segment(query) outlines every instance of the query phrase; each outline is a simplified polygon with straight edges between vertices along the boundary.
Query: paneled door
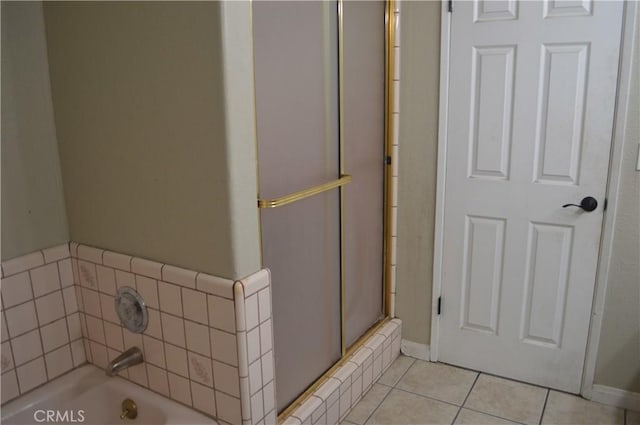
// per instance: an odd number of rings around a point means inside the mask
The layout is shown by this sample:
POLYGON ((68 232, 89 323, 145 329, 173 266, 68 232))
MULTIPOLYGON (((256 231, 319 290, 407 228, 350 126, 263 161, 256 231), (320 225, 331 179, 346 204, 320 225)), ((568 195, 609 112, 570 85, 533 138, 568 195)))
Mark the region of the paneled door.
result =
POLYGON ((579 392, 588 335, 604 206, 615 103, 623 6, 622 2, 566 1, 454 1, 451 15, 450 60, 442 265, 441 315, 439 322, 439 360, 445 362, 575 393, 579 392))

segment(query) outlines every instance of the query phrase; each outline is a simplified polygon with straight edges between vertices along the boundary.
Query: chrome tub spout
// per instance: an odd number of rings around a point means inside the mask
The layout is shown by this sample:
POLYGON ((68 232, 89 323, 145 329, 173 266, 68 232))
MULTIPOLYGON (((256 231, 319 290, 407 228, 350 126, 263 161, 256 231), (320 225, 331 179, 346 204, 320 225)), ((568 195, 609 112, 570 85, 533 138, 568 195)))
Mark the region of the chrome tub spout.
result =
POLYGON ((142 363, 144 362, 142 351, 137 347, 132 347, 124 352, 108 364, 105 370, 107 376, 112 376, 116 374, 120 371, 129 367, 142 363))

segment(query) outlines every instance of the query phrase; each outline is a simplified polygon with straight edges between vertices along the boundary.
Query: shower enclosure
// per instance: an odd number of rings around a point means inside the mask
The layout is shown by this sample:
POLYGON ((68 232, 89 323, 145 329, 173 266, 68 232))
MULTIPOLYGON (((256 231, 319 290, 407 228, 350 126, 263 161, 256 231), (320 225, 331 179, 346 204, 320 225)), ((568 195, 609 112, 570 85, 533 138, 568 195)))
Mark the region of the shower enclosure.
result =
POLYGON ((387 2, 302 1, 294 2, 253 1, 255 75, 259 182, 263 265, 271 269, 278 411, 284 410, 340 359, 366 331, 384 318, 385 211, 386 117, 386 37, 387 2))

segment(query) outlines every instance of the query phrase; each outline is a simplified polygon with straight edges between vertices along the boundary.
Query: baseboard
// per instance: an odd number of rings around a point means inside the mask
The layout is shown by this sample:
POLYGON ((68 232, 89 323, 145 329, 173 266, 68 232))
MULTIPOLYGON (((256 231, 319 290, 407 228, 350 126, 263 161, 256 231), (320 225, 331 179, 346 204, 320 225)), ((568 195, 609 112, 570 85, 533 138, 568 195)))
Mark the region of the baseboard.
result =
POLYGON ((612 387, 601 385, 593 385, 592 389, 591 400, 597 402, 609 405, 628 409, 638 411, 640 411, 640 393, 632 392, 612 387))
POLYGON ((407 356, 422 360, 429 361, 430 359, 430 352, 429 345, 423 344, 403 339, 401 341, 401 353, 407 356))

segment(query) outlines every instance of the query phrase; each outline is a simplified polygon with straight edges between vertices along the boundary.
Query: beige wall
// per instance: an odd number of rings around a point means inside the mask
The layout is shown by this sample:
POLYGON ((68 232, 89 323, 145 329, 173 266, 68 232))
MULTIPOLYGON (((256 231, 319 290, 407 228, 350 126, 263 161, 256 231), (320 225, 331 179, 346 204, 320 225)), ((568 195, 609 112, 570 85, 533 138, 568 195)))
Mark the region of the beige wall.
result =
POLYGON ((2 22, 2 49, 1 144, 1 225, 2 261, 31 252, 69 241, 51 97, 43 16, 41 3, 22 3, 2 2, 1 8, 2 22))
POLYGON ((247 1, 237 2, 224 1, 220 5, 220 14, 223 51, 223 62, 227 161, 229 188, 229 221, 228 225, 231 230, 231 247, 233 254, 233 267, 235 271, 235 277, 244 277, 258 270, 262 264, 260 240, 259 213, 257 206, 257 149, 255 113, 255 99, 251 7, 252 3, 247 1))
MULTIPOLYGON (((224 68, 225 43, 235 43, 240 48, 233 59, 250 63, 251 53, 233 31, 221 24, 221 15, 230 11, 218 3, 162 2, 96 3, 45 3, 45 17, 53 99, 71 238, 77 242, 164 262, 228 278, 244 277, 260 268, 255 169, 255 150, 252 108, 246 108, 246 91, 252 89, 252 79, 244 73, 232 77, 224 68), (233 99, 232 83, 244 84, 242 100, 233 99), (239 121, 249 130, 240 130, 239 121), (221 36, 226 27, 226 40, 221 36)), ((246 10, 243 24, 250 21, 246 10)))
MULTIPOLYGON (((632 94, 629 99, 627 124, 624 133, 623 158, 620 167, 620 183, 608 284, 597 361, 595 383, 640 393, 640 171, 635 170, 640 140, 640 52, 640 32, 636 31, 633 67, 631 80, 632 94)), ((640 20, 637 16, 636 20, 639 25, 640 20)))
POLYGON ((403 1, 401 15, 401 73, 399 153, 398 234, 396 315, 403 320, 403 339, 429 345, 430 331, 435 204, 439 81, 440 2, 423 2, 403 1))

